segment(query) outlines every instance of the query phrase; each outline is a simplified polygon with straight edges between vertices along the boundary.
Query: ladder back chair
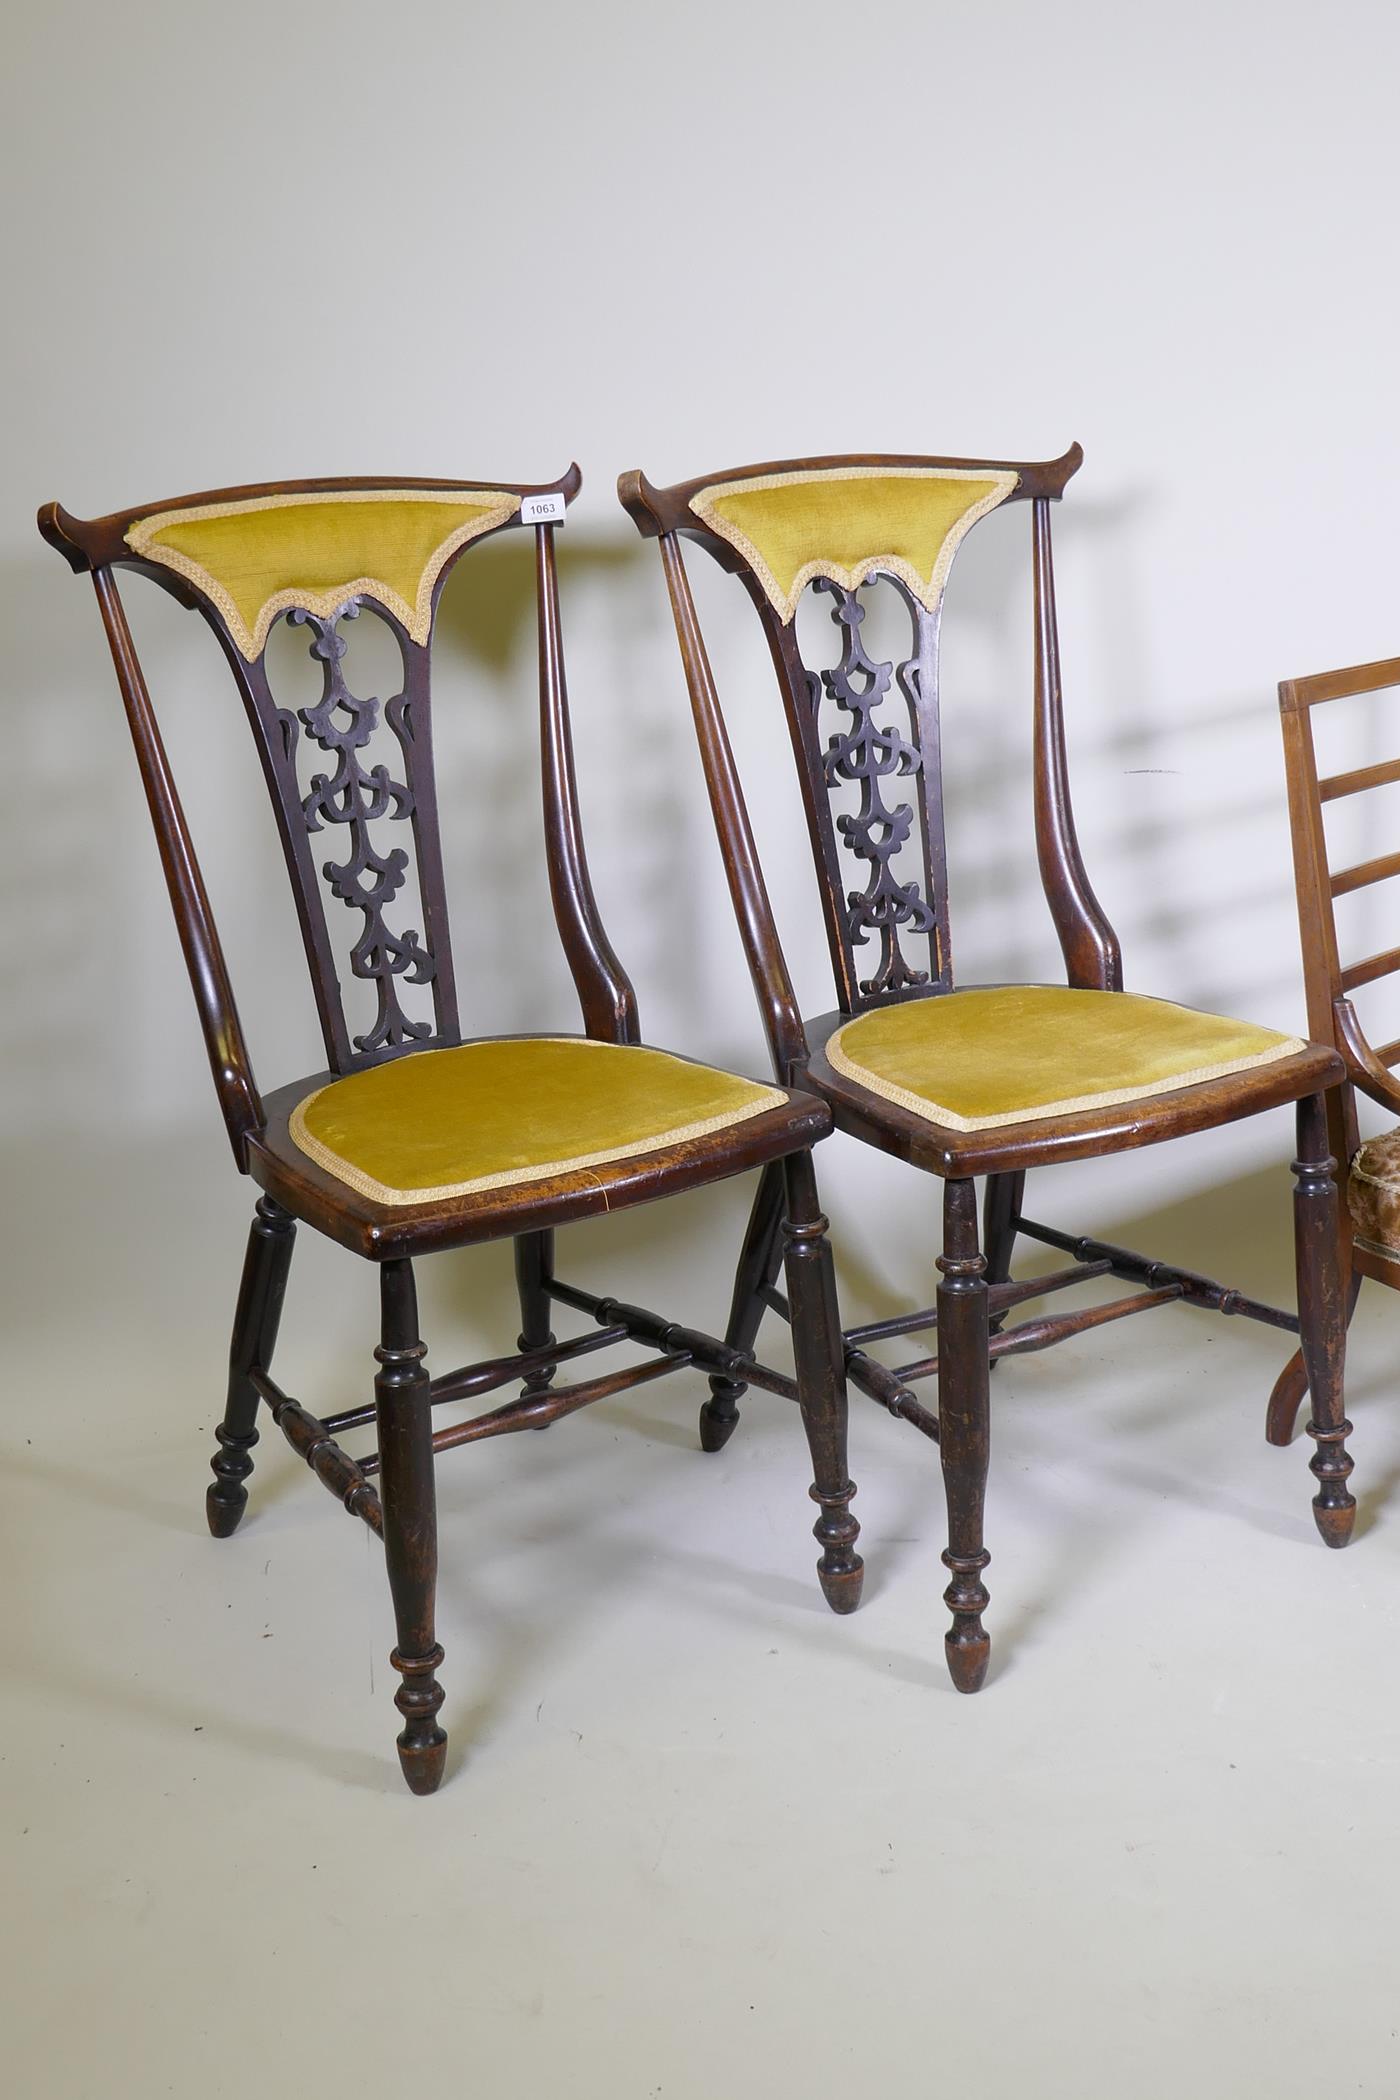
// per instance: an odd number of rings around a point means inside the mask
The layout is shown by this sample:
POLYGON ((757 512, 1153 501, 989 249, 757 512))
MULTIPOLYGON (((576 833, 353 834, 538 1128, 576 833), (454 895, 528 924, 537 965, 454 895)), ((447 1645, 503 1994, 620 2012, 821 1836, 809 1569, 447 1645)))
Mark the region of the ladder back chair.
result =
MULTIPOLYGON (((643 536, 658 539, 717 826, 778 1077, 822 1094, 841 1129, 944 1180, 944 1240, 936 1305, 846 1332, 849 1381, 939 1444, 948 1508, 947 1663, 960 1691, 977 1691, 988 1667, 983 1504, 989 1457, 989 1370, 1003 1356, 1042 1349, 1085 1330, 1176 1300, 1299 1332, 1312 1396, 1316 1524, 1329 1545, 1345 1545, 1355 1521, 1343 1404, 1344 1327, 1326 1096, 1342 1074, 1334 1051, 1262 1028, 1123 991, 1119 942, 1087 879, 1069 796, 1051 554, 1050 509, 1083 459, 1080 447, 1042 463, 911 456, 821 457, 741 467, 657 489, 638 471, 621 476, 618 495, 643 536), (960 540, 985 515, 1011 501, 1031 506, 1034 640, 1033 815, 1039 869, 1069 983, 957 987, 952 966, 940 758, 938 651, 943 589, 960 540), (1182 1268, 1034 1221, 1022 1207, 1030 1167, 1116 1153, 1290 1104, 1297 1103, 1296 1215, 1298 1317, 1182 1268), (800 1016, 768 904, 683 556, 682 539, 694 541, 746 587, 769 645, 796 761, 835 981, 837 1009, 813 1020, 800 1016), (1110 1274, 1140 1287, 1106 1304, 1004 1324, 1014 1306, 1110 1274), (827 599, 840 641, 839 662, 814 669, 805 661, 796 614, 809 589, 827 599), (876 591, 895 594, 908 644, 894 661, 866 649, 862 628, 876 591), (869 1353, 873 1342, 936 1328, 939 1352, 892 1369, 869 1353), (1018 1234, 1071 1256, 1051 1275, 1013 1281, 1010 1262, 1018 1234), (911 1389, 937 1373, 936 1417, 911 1389), (978 1176, 987 1176, 982 1240, 975 1194, 978 1176)), ((780 1190, 771 1174, 762 1180, 737 1274, 727 1340, 752 1348, 765 1310, 788 1311, 775 1287, 780 1190)), ((712 1377, 706 1442, 732 1432, 743 1381, 712 1377)))
POLYGON ((634 990, 606 936, 589 883, 576 789, 560 627, 554 534, 581 482, 576 467, 552 485, 357 479, 209 491, 84 522, 49 504, 38 515, 42 536, 95 584, 234 1161, 260 1188, 232 1334, 228 1393, 206 1506, 213 1535, 231 1536, 245 1509, 260 1404, 325 1487, 382 1539, 396 1623, 400 1764, 414 1793, 435 1792, 446 1763, 435 1612, 435 1454, 502 1433, 532 1429, 687 1365, 798 1401, 813 1457, 822 1590, 836 1611, 854 1609, 862 1586, 845 1452, 845 1389, 826 1222, 818 1210, 809 1149, 832 1122, 821 1101, 643 1046, 634 990), (471 1039, 459 1029, 433 767, 429 656, 440 590, 466 547, 534 523, 545 848, 554 916, 582 1011, 584 1033, 471 1039), (263 1097, 256 1084, 209 901, 117 585, 119 567, 140 573, 204 615, 231 665, 256 740, 292 885, 325 1044, 326 1070, 263 1097), (771 1165, 782 1186, 787 1273, 794 1314, 795 1379, 752 1362, 752 1354, 639 1305, 581 1290, 554 1273, 555 1227, 771 1165), (382 1323, 373 1401, 318 1418, 274 1382, 271 1367, 298 1220, 379 1266, 382 1323), (430 1378, 419 1333, 413 1261, 426 1252, 511 1236, 522 1320, 517 1352, 430 1378), (302 630, 323 678, 320 701, 296 709, 278 703, 266 656, 269 633, 283 619, 302 630), (402 653, 402 687, 383 704, 354 690, 353 637, 377 616, 402 653), (644 1361, 571 1385, 554 1384, 558 1366, 622 1341, 646 1346, 644 1361), (434 1431, 431 1410, 513 1387, 518 1397, 434 1431), (554 1306, 570 1307, 590 1324, 570 1340, 551 1332, 554 1306), (376 1448, 354 1459, 339 1439, 372 1424, 376 1448), (374 1014, 357 1029, 345 996, 354 987, 374 1014), (345 986, 336 953, 353 940, 345 986))
MULTIPOLYGON (((1333 871, 1324 814, 1327 807, 1400 782, 1400 758, 1320 776, 1313 717, 1318 706, 1400 688, 1400 658, 1284 681, 1279 690, 1298 911, 1310 1034, 1333 1045, 1346 1068, 1346 1084, 1330 1096, 1331 1148, 1341 1164, 1343 1261, 1348 1274, 1347 1315, 1352 1314, 1364 1277, 1400 1288, 1400 1127, 1361 1143, 1355 1091, 1400 1117, 1400 1039, 1373 1046, 1351 995, 1400 971, 1400 946, 1342 963, 1335 902, 1400 874, 1400 853, 1387 853, 1333 871)), ((1295 1356, 1277 1382, 1269 1407, 1268 1436, 1277 1444, 1289 1443, 1306 1385, 1305 1368, 1295 1356)))

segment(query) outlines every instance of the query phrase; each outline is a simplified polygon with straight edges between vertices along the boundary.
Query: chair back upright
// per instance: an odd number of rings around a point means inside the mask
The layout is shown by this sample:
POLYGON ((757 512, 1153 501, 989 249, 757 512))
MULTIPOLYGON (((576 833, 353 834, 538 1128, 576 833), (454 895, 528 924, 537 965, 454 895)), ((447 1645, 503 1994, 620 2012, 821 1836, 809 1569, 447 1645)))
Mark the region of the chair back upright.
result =
MULTIPOLYGON (((1400 852, 1386 853, 1334 871, 1331 864, 1324 813, 1326 806, 1400 782, 1400 758, 1325 776, 1319 774, 1312 711, 1325 704, 1400 686, 1400 659, 1393 659, 1283 682, 1279 688, 1299 922, 1310 1035, 1337 1048, 1354 1085, 1391 1112, 1400 1115, 1400 1086, 1393 1069, 1400 1060, 1400 1039, 1373 1046, 1350 998, 1353 991, 1400 971, 1400 947, 1391 947, 1350 962, 1342 958, 1335 911, 1336 900, 1400 874, 1400 852)), ((1349 1159, 1357 1144, 1354 1111, 1349 1103, 1344 1148, 1349 1159)))

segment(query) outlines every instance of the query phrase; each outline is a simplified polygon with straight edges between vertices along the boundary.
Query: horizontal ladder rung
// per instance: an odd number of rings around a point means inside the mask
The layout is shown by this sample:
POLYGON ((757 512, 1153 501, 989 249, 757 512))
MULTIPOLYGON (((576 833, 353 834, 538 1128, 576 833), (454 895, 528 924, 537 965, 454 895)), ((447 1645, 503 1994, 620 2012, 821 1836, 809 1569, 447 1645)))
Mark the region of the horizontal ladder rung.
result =
POLYGON ((1400 948, 1394 948, 1369 957, 1342 969, 1340 982, 1345 992, 1400 970, 1400 948))
MULTIPOLYGON (((1038 1277, 990 1284, 987 1288, 988 1312, 994 1317, 1015 1304, 1053 1294, 1099 1277, 1111 1270, 1111 1263, 1104 1259, 1076 1264, 1070 1268, 1046 1273, 1038 1277)), ((937 1328, 937 1308, 931 1307, 914 1312, 856 1326, 846 1330, 847 1346, 861 1347, 870 1342, 937 1328)))
POLYGON ((857 1349, 848 1348, 845 1357, 845 1369, 849 1380, 893 1415, 909 1422, 932 1440, 939 1441, 938 1419, 922 1406, 888 1367, 857 1349))
POLYGON ((937 1327, 937 1310, 930 1307, 906 1314, 855 1326, 846 1330, 845 1337, 848 1346, 862 1347, 868 1342, 885 1339, 937 1327))
POLYGON ((1166 1303, 1179 1300, 1184 1294, 1184 1288, 1179 1282, 1069 1314, 1050 1315, 1021 1323, 991 1338, 990 1351, 991 1358, 1035 1351, 1052 1346, 1059 1341, 1166 1303))
MULTIPOLYGON (((428 1398, 432 1406, 460 1401, 553 1367, 569 1359, 628 1340, 658 1347, 665 1353, 579 1385, 525 1394, 487 1413, 437 1431, 432 1439, 435 1453, 494 1436, 543 1426, 592 1404, 689 1366, 740 1386, 751 1385, 794 1402, 800 1398, 795 1379, 755 1361, 751 1354, 641 1307, 606 1298, 551 1278, 546 1286, 553 1298, 587 1313, 600 1323, 595 1333, 447 1373, 431 1382, 428 1398)), ((313 1426, 338 1461, 344 1459, 328 1432, 374 1421, 376 1410, 372 1404, 345 1411, 313 1426)), ((378 1453, 357 1462, 345 1459, 360 1480, 381 1470, 378 1453)), ((255 1373, 255 1381, 270 1403, 283 1398, 270 1381, 255 1373)), ((377 1511, 372 1489, 363 1489, 377 1511)))
POLYGON ((1320 779, 1318 783, 1320 799, 1325 802, 1345 797, 1384 785, 1400 782, 1400 758, 1320 779))
POLYGON ((532 1399, 508 1403, 486 1415, 434 1434, 434 1450, 445 1450, 495 1434, 549 1422, 685 1367, 690 1358, 679 1353, 646 1360, 572 1387, 551 1390, 532 1399))
POLYGON ((701 1331, 687 1327, 649 1309, 589 1292, 552 1277, 545 1286, 553 1298, 582 1312, 603 1325, 620 1328, 626 1338, 641 1345, 658 1348, 691 1361, 705 1373, 744 1382, 750 1377, 751 1354, 734 1348, 701 1331))
MULTIPOLYGON (((536 1350, 482 1362, 433 1378, 430 1384, 430 1405, 439 1406, 475 1397, 587 1353, 591 1353, 627 1339, 627 1330, 618 1325, 536 1350)), ((324 1418, 326 1427, 334 1433, 375 1422, 377 1409, 373 1401, 324 1418)))
POLYGON ((756 1362, 749 1362, 741 1371, 734 1373, 735 1379, 795 1402, 800 1398, 796 1380, 756 1362))
POLYGON ((430 1385, 431 1402, 435 1406, 473 1397, 513 1381, 625 1340, 628 1332, 621 1325, 613 1325, 567 1341, 554 1343, 540 1349, 468 1367, 433 1378, 430 1385))
POLYGON ((326 1425, 284 1392, 268 1374, 255 1367, 248 1376, 290 1446, 349 1512, 360 1517, 381 1538, 384 1522, 378 1496, 366 1478, 373 1467, 360 1464, 340 1447, 326 1425))
POLYGON ((1400 874, 1400 852, 1355 865, 1331 876, 1329 884, 1330 892, 1334 898, 1374 884, 1400 874))
MULTIPOLYGON (((529 1398, 517 1399, 474 1419, 433 1432, 433 1451, 439 1453, 493 1436, 544 1427, 567 1415, 684 1367, 690 1359, 679 1354, 649 1360, 573 1387, 552 1389, 529 1398)), ((380 1462, 377 1455, 360 1462, 365 1474, 378 1472, 380 1462)))
MULTIPOLYGON (((1060 1341, 1184 1297, 1183 1285, 1176 1283, 1070 1313, 1049 1315, 1017 1325, 990 1336, 988 1353, 991 1359, 1049 1348, 1060 1341)), ((937 1375, 940 1359, 934 1355, 898 1367, 892 1375, 897 1382, 914 1383, 937 1375)))
POLYGON ((1069 1234, 1023 1217, 1017 1229, 1025 1236, 1069 1253, 1082 1262, 1108 1260, 1111 1273, 1127 1281, 1136 1281, 1154 1288, 1180 1283, 1184 1302, 1228 1316, 1241 1316, 1296 1334, 1299 1330, 1298 1317, 1199 1274, 1084 1235, 1069 1234))
POLYGON ((1110 1272, 1113 1264, 1106 1258, 1074 1264, 1072 1268, 1049 1272, 1040 1276, 988 1287, 989 1312, 994 1315, 1013 1305, 1053 1294, 1087 1281, 1094 1280, 1110 1272))

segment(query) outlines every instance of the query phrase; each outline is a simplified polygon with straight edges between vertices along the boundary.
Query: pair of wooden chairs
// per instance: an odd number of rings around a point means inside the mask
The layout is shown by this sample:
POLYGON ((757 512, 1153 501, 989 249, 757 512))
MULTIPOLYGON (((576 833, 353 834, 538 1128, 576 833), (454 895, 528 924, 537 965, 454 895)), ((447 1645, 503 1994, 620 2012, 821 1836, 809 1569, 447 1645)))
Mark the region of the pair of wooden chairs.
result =
POLYGON ((1241 1314, 1299 1334, 1301 1368, 1280 1382, 1310 1389, 1316 1522, 1329 1545, 1345 1544, 1354 1518, 1342 1393, 1345 1315, 1328 1101, 1344 1070, 1335 1049, 1124 992, 1117 940, 1090 887, 1076 841, 1066 772, 1049 514, 1081 460, 1078 448, 1049 463, 903 457, 819 459, 755 466, 660 489, 629 473, 618 492, 640 533, 658 539, 728 882, 773 1057, 773 1084, 726 1073, 642 1044, 636 996, 599 920, 585 859, 561 643, 555 535, 580 482, 576 468, 553 484, 349 480, 221 490, 81 521, 50 504, 39 514, 42 535, 95 584, 236 1166, 260 1186, 234 1325, 228 1392, 206 1505, 212 1532, 230 1536, 244 1512, 261 1407, 343 1505, 382 1537, 396 1620, 400 1763, 414 1792, 435 1791, 446 1761, 435 1622, 435 1457, 459 1444, 535 1427, 688 1365, 709 1377, 699 1436, 710 1452, 727 1442, 749 1385, 797 1402, 811 1453, 821 1589, 836 1612, 855 1609, 863 1580, 847 1463, 847 1380, 938 1444, 948 1503, 948 1664, 958 1689, 976 1691, 988 1665, 983 1517, 993 1363, 1170 1301, 1241 1314), (583 1034, 464 1039, 453 973, 433 765, 429 660, 438 599, 455 560, 488 535, 534 527, 545 845, 555 918, 582 1011, 583 1034), (1069 982, 956 989, 950 947, 939 743, 938 646, 942 593, 957 546, 976 521, 1011 501, 1030 504, 1035 636, 1034 826, 1041 873, 1069 982), (255 1081, 207 895, 118 590, 117 569, 135 569, 205 616, 238 682, 273 802, 324 1036, 327 1070, 263 1097, 255 1081), (1194 1273, 1032 1220, 1023 1208, 1029 1168, 1149 1145, 1289 1103, 1298 1106, 1296 1318, 1194 1273), (801 1016, 780 947, 682 556, 688 538, 740 578, 762 622, 792 738, 835 979, 836 1010, 814 1021, 801 1016), (558 1226, 755 1169, 760 1173, 724 1338, 563 1280, 553 1258, 558 1226), (945 1187, 937 1304, 842 1333, 811 1153, 833 1125, 937 1175, 945 1187), (274 1381, 272 1360, 298 1221, 378 1265, 383 1319, 373 1402, 315 1416, 274 1381), (522 1324, 516 1353, 430 1377, 417 1318, 413 1262, 426 1252, 512 1236, 522 1324), (366 617, 385 621, 403 657, 402 689, 383 703, 354 691, 346 655, 366 617), (323 677, 319 701, 280 705, 266 655, 273 625, 299 626, 323 677), (1016 1306, 1110 1274, 1135 1288, 1085 1310, 1006 1322, 1016 1306), (840 645, 834 661, 808 666, 795 617, 809 590, 829 605, 840 645), (887 662, 863 640, 874 594, 893 594, 910 640, 887 662), (559 1366, 621 1341, 651 1352, 632 1367, 561 1386, 559 1366), (754 1351, 768 1309, 791 1321, 794 1377, 763 1364, 754 1351), (891 1369, 871 1351, 879 1341, 936 1329, 938 1353, 891 1369), (1011 1280, 1018 1235, 1071 1257, 1052 1275, 1011 1280), (435 1431, 432 1410, 515 1387, 515 1397, 435 1431), (373 999, 357 1028, 336 958, 350 925, 349 988, 373 999), (355 1460, 340 1439, 373 1424, 374 1450, 355 1460), (551 1329, 561 1305, 590 1324, 563 1341, 551 1329), (936 1416, 913 1389, 938 1374, 936 1416))

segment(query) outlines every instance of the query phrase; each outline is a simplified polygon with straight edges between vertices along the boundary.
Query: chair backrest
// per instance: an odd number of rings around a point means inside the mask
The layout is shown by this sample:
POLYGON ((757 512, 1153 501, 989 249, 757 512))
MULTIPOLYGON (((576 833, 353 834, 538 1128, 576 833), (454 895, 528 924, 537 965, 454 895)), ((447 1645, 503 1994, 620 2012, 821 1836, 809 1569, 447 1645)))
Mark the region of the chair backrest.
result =
POLYGON ((621 476, 618 496, 643 535, 659 539, 712 801, 753 975, 780 1074, 795 1071, 806 1054, 805 1038, 763 884, 679 542, 690 537, 747 586, 770 646, 797 764, 841 1012, 952 990, 939 722, 939 628, 944 588, 956 550, 973 524, 1006 502, 1031 502, 1034 622, 1034 818, 1040 873, 1072 985, 1120 989, 1120 946, 1088 882, 1074 831, 1064 741, 1048 509, 1083 460, 1077 444, 1056 461, 1035 463, 915 456, 826 457, 749 466, 656 489, 637 471, 621 476), (897 595, 909 619, 908 651, 886 662, 866 649, 862 631, 873 586, 882 578, 897 595), (804 659, 797 614, 807 591, 827 595, 842 644, 839 662, 813 670, 804 659), (835 720, 823 726, 823 703, 835 704, 835 720))
POLYGON ((1331 868, 1323 813, 1324 806, 1400 782, 1400 758, 1319 777, 1312 711, 1320 705, 1400 686, 1400 658, 1282 682, 1279 688, 1297 895, 1310 1035, 1339 1049, 1355 1084, 1385 1107, 1400 1113, 1400 1085, 1391 1068, 1400 1062, 1400 1039, 1372 1048, 1350 997, 1351 992, 1400 971, 1400 947, 1392 947, 1345 964, 1341 957, 1334 901, 1400 874, 1400 852, 1389 853, 1337 870, 1331 868))
POLYGON ((139 571, 204 616, 219 639, 243 698, 276 814, 331 1070, 347 1073, 426 1046, 460 1040, 433 762, 430 670, 434 619, 445 578, 466 548, 502 531, 534 524, 546 847, 554 912, 589 1034, 621 1042, 638 1037, 636 998, 600 923, 588 879, 576 795, 560 632, 554 533, 582 479, 575 467, 551 485, 363 479, 288 483, 204 492, 84 522, 49 503, 39 513, 39 530, 77 572, 91 572, 126 708, 217 1088, 240 1166, 244 1139, 264 1117, 209 901, 114 576, 117 567, 139 571), (384 703, 352 692, 346 676, 347 622, 367 616, 384 621, 402 653, 402 687, 384 703), (268 638, 280 620, 302 629, 323 677, 320 700, 293 710, 278 703, 268 671, 268 638), (342 925, 353 938, 349 970, 372 987, 377 1007, 370 1026, 352 1034, 336 958, 342 925), (412 1019, 400 995, 405 984, 427 987, 432 1012, 412 1019))

